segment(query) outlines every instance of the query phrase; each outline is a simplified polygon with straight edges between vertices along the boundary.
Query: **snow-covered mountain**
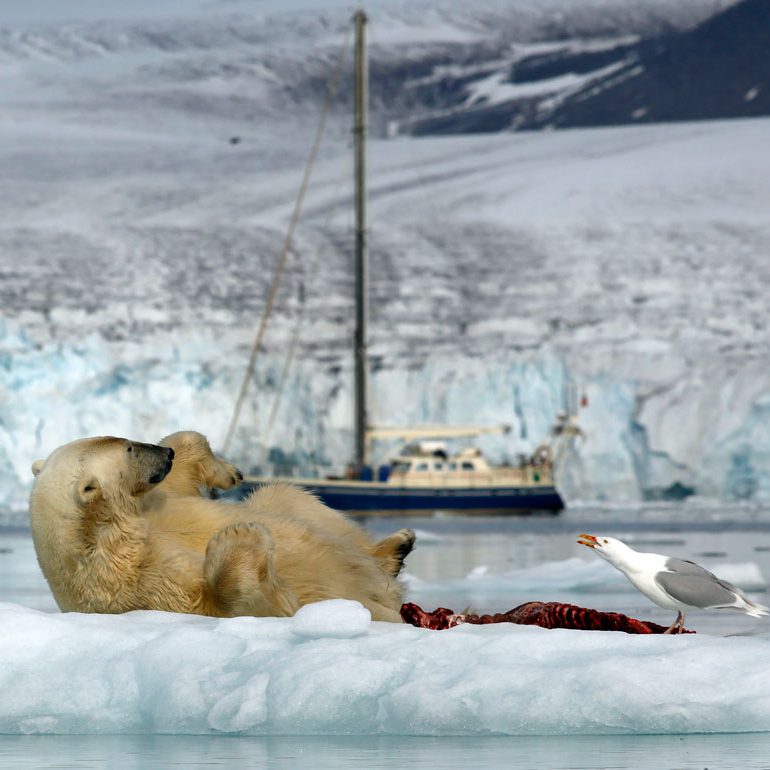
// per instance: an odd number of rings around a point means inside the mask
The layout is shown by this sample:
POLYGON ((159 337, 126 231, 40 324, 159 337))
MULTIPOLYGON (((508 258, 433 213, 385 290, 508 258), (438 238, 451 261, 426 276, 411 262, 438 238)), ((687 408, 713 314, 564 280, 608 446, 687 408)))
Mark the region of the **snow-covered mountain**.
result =
MULTIPOLYGON (((513 436, 488 438, 483 447, 498 460, 530 450, 546 435, 554 415, 578 394, 588 400, 578 416, 587 435, 562 470, 561 483, 569 498, 638 499, 686 488, 714 497, 770 499, 770 461, 767 284, 770 119, 528 133, 419 138, 384 136, 392 116, 381 80, 373 109, 380 135, 370 146, 372 409, 376 423, 511 423, 513 436)), ((0 32, 0 504, 21 508, 30 485, 29 463, 77 436, 112 433, 150 440, 182 427, 203 430, 219 448, 223 439, 298 188, 330 68, 338 56, 349 9, 291 12, 268 6, 258 16, 247 2, 179 2, 169 16, 135 4, 135 14, 98 19, 101 8, 53 25, 23 15, 0 32)), ((321 155, 232 453, 246 469, 260 463, 340 466, 349 458, 351 441, 352 229, 348 100, 340 96, 321 155), (300 339, 272 427, 270 415, 296 328, 300 339)), ((731 2, 522 2, 480 6, 375 3, 370 11, 373 69, 398 60, 417 62, 489 44, 513 10, 523 45, 547 45, 549 34, 592 39, 693 27, 731 2)))
POLYGON ((511 40, 485 54, 475 50, 469 65, 453 64, 434 66, 429 74, 408 80, 404 85, 418 94, 417 102, 427 102, 426 92, 436 98, 432 110, 394 121, 392 130, 424 135, 498 131, 763 116, 770 115, 770 5, 764 0, 742 0, 711 17, 685 28, 660 28, 648 25, 635 34, 624 23, 616 30, 577 37, 563 33, 550 40, 524 44, 511 29, 511 40))

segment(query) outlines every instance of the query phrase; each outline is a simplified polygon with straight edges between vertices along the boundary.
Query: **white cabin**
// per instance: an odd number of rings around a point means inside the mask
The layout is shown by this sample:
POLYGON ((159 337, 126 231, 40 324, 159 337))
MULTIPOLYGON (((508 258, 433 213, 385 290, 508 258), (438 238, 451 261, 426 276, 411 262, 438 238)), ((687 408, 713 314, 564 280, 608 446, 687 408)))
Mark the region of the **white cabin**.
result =
POLYGON ((473 447, 451 454, 443 441, 418 441, 408 445, 396 456, 390 459, 388 479, 389 484, 409 486, 506 486, 518 483, 532 486, 553 484, 550 452, 542 451, 548 447, 539 447, 532 458, 526 458, 517 466, 490 466, 480 449, 473 447))

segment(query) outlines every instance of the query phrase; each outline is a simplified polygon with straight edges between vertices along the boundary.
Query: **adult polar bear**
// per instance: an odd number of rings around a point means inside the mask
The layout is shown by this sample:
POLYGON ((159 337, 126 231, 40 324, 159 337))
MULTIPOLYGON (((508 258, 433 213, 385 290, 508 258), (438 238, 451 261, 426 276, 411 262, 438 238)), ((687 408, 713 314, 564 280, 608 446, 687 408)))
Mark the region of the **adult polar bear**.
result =
POLYGON ((63 611, 113 613, 149 609, 227 617, 239 615, 290 616, 303 604, 330 598, 347 598, 362 602, 376 620, 399 622, 404 588, 396 578, 414 543, 414 532, 404 529, 374 544, 359 526, 298 488, 283 484, 267 485, 239 504, 203 498, 200 487, 230 488, 243 478, 235 467, 215 457, 205 437, 195 432, 178 432, 153 445, 112 437, 85 438, 62 446, 32 468, 36 478, 30 498, 30 521, 37 557, 57 603, 63 611))

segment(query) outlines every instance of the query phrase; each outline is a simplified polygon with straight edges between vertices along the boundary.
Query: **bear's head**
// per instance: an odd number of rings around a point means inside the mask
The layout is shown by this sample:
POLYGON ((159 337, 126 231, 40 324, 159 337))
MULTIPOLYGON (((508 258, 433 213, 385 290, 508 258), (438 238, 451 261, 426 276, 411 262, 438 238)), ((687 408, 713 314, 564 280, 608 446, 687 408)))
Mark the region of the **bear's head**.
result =
POLYGON ((31 468, 36 479, 32 495, 41 492, 56 499, 57 503, 64 503, 66 507, 84 508, 103 498, 139 496, 164 479, 171 469, 175 452, 170 448, 136 442, 116 437, 96 437, 78 440, 58 448, 44 461, 36 461, 31 468))
POLYGON ((53 586, 68 582, 62 577, 72 573, 83 554, 93 547, 99 524, 120 520, 127 524, 140 513, 139 497, 163 480, 171 470, 174 454, 171 448, 141 443, 115 437, 96 437, 78 440, 58 448, 44 461, 36 461, 32 467, 35 480, 30 499, 30 524, 39 562, 59 604, 65 610, 68 602, 53 586))

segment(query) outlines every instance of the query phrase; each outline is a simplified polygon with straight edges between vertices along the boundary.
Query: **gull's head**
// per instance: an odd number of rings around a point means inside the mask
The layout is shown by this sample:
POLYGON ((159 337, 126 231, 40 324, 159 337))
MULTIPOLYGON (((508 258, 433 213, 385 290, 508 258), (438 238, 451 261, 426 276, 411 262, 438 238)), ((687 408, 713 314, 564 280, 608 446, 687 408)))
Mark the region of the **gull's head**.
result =
POLYGON ((598 554, 609 561, 614 562, 627 555, 631 549, 621 541, 611 537, 603 536, 595 536, 588 534, 580 534, 577 542, 592 549, 598 554))

